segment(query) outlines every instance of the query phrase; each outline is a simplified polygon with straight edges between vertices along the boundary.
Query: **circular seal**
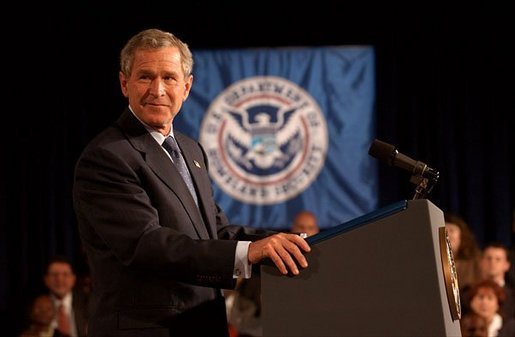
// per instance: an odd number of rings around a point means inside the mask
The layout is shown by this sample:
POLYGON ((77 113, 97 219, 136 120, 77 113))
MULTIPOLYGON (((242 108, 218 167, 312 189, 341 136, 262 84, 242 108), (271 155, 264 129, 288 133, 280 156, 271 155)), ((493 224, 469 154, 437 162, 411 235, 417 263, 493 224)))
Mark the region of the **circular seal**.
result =
POLYGON ((306 189, 316 178, 324 165, 328 146, 328 135, 326 121, 316 101, 303 89, 296 84, 284 78, 271 76, 260 76, 243 79, 234 83, 223 91, 214 99, 206 112, 201 125, 199 139, 206 151, 210 164, 209 171, 212 178, 222 190, 235 199, 244 202, 257 205, 273 204, 293 198, 306 189))
POLYGON ((459 320, 461 317, 461 310, 460 293, 458 281, 458 277, 451 246, 447 234, 446 227, 440 227, 439 230, 440 252, 445 285, 448 303, 450 308, 451 316, 453 320, 459 320))

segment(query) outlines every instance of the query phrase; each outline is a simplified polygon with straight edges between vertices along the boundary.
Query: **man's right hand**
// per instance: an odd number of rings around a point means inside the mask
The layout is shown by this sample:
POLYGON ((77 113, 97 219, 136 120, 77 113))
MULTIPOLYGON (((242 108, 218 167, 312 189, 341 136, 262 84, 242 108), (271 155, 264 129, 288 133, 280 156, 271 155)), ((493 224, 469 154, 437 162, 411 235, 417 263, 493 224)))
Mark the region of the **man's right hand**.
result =
POLYGON ((248 259, 250 264, 255 264, 266 258, 270 258, 274 263, 282 274, 287 275, 289 271, 296 276, 300 273, 297 265, 299 265, 303 268, 307 268, 308 264, 303 252, 310 252, 311 249, 307 242, 300 236, 296 234, 284 233, 278 233, 263 239, 250 243, 248 251, 248 259))

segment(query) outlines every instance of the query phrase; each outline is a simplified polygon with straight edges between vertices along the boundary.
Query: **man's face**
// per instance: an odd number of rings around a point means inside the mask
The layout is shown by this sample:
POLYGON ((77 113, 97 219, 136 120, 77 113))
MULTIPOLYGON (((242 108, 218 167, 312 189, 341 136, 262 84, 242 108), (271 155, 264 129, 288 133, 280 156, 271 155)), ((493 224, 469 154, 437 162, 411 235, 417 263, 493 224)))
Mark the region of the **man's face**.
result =
POLYGON ((505 250, 501 248, 489 247, 484 250, 482 257, 480 266, 485 277, 495 279, 500 278, 504 278, 505 273, 509 270, 510 264, 505 250))
POLYGON ((59 298, 63 298, 67 294, 71 292, 74 286, 76 281, 76 277, 72 270, 71 266, 67 263, 63 262, 55 262, 50 265, 44 278, 44 282, 46 286, 50 291, 54 295, 59 298))
POLYGON ((166 134, 174 118, 178 113, 191 88, 192 76, 185 78, 181 63, 181 57, 177 47, 167 47, 154 50, 139 50, 135 54, 130 76, 120 73, 120 81, 122 92, 128 99, 133 112, 144 122, 162 133, 166 134))
POLYGON ((297 216, 294 221, 291 231, 295 233, 306 233, 308 237, 314 235, 319 232, 319 228, 317 223, 317 219, 313 215, 309 214, 302 213, 297 216))

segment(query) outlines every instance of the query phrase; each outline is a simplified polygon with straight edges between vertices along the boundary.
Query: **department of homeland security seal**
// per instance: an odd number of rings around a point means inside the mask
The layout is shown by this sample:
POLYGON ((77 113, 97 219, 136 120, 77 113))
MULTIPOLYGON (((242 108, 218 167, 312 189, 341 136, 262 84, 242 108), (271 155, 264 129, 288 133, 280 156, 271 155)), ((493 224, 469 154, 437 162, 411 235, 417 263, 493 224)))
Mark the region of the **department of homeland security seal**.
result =
POLYGON ((212 178, 222 190, 232 197, 243 202, 259 205, 273 204, 293 198, 302 192, 316 179, 324 164, 328 146, 328 135, 326 121, 316 101, 303 89, 296 84, 284 78, 269 76, 245 78, 234 83, 219 94, 211 103, 203 119, 200 131, 200 141, 206 151, 210 164, 209 171, 212 178))

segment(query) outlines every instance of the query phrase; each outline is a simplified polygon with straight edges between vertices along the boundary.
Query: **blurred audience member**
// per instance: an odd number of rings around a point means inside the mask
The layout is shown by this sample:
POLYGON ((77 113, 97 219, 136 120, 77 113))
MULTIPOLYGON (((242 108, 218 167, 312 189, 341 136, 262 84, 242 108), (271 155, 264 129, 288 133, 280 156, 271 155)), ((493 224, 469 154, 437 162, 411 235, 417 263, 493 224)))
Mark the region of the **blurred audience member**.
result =
POLYGON ((50 293, 56 312, 53 322, 53 327, 64 335, 68 335, 72 337, 83 337, 87 336, 88 302, 88 296, 80 289, 75 288, 76 280, 76 276, 71 263, 67 258, 60 256, 56 256, 49 261, 44 278, 44 283, 50 293))
POLYGON ((460 291, 462 291, 480 279, 479 261, 481 254, 480 248, 473 234, 470 230, 467 224, 461 216, 449 212, 445 212, 444 215, 446 229, 453 255, 457 274, 460 291))
POLYGON ((309 211, 304 210, 297 213, 294 218, 292 224, 291 228, 291 232, 296 233, 305 233, 308 237, 319 233, 319 227, 317 222, 317 218, 315 214, 309 211))
POLYGON ((486 319, 474 312, 470 312, 462 316, 460 320, 460 324, 462 335, 462 337, 488 337, 488 325, 486 319))
POLYGON ((55 309, 51 297, 47 294, 43 294, 34 298, 31 302, 28 311, 29 325, 20 335, 20 337, 67 337, 54 330, 52 324, 55 314, 55 309))
POLYGON ((505 277, 510 268, 511 264, 509 260, 509 251, 502 243, 488 243, 483 249, 483 250, 480 262, 481 279, 488 279, 494 281, 503 288, 506 296, 503 306, 503 310, 502 311, 505 317, 515 317, 515 294, 514 290, 510 285, 506 283, 505 277))
POLYGON ((503 317, 501 313, 501 309, 505 299, 504 289, 492 280, 487 279, 478 282, 471 286, 469 290, 467 299, 471 312, 465 315, 473 313, 477 314, 486 320, 488 328, 488 337, 511 337, 515 336, 515 318, 511 317, 503 317))

